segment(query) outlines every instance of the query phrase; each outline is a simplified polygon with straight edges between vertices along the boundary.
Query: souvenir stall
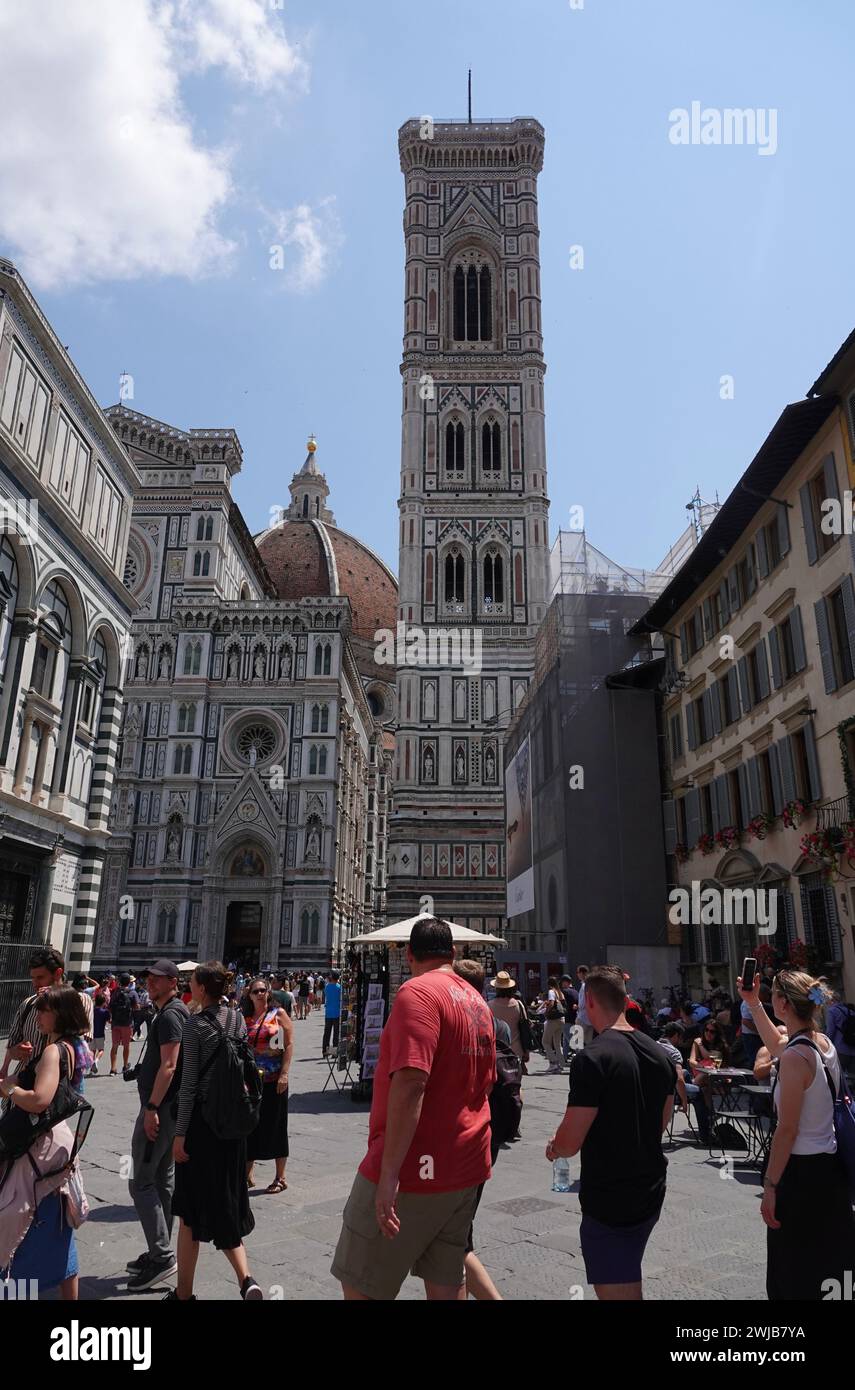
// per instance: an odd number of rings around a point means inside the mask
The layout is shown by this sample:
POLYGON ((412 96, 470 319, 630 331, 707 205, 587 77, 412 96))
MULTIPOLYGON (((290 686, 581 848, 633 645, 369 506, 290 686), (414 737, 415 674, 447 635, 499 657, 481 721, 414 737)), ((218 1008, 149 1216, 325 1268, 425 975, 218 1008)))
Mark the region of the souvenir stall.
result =
MULTIPOLYGON (((379 930, 352 938, 347 943, 347 962, 351 989, 349 1003, 352 1023, 351 1048, 359 1060, 359 1079, 353 1086, 351 1097, 354 1101, 370 1099, 373 1079, 379 1056, 381 1033, 398 989, 410 975, 406 952, 413 926, 420 919, 413 917, 379 930)), ((477 959, 491 979, 496 970, 496 950, 506 945, 503 938, 478 932, 448 921, 457 956, 477 959)))

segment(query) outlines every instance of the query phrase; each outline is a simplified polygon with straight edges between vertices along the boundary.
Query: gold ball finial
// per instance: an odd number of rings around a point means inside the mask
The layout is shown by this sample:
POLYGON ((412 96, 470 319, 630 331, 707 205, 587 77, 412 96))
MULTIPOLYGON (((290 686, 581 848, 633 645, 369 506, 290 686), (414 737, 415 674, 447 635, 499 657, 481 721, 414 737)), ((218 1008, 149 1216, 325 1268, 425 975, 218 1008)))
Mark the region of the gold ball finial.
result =
POLYGON ((311 455, 317 450, 317 444, 315 436, 313 434, 309 436, 307 447, 308 451, 311 455))

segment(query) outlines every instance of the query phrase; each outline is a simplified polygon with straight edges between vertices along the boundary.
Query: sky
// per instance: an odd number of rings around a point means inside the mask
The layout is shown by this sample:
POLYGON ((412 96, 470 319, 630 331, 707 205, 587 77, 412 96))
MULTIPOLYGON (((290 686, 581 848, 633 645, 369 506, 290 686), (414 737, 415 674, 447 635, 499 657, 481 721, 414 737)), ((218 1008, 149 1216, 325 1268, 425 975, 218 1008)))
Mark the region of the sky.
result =
POLYGON ((546 128, 546 156, 539 186, 551 534, 581 505, 589 540, 619 563, 653 568, 685 527, 690 496, 725 499, 788 401, 800 399, 855 324, 851 91, 855 4, 841 0, 437 0, 425 6, 369 0, 0 0, 5 135, 0 145, 0 253, 15 261, 99 402, 115 403, 122 372, 133 377, 132 408, 183 428, 233 427, 245 454, 233 492, 252 531, 265 528, 315 433, 337 523, 362 538, 396 571, 404 244, 397 128, 408 117, 465 117, 467 68, 473 67, 474 118, 533 116, 546 128), (679 111, 749 108, 763 113, 755 144, 677 143, 679 111))

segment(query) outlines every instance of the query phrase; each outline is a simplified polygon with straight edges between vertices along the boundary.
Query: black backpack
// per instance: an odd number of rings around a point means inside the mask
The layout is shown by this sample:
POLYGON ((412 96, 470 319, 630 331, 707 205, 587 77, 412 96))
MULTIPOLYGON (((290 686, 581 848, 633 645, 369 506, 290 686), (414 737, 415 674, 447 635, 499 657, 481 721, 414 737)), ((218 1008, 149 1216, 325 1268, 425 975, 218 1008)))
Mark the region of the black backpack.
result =
POLYGON ((855 1010, 850 1004, 846 1003, 841 1006, 847 1010, 846 1016, 841 1025, 841 1037, 844 1044, 849 1048, 855 1050, 855 1010))
POLYGON ((529 1055, 534 1049, 534 1043, 532 1031, 527 1011, 524 1004, 520 1001, 516 999, 519 1009, 518 1028, 519 1032, 520 1044, 524 1053, 529 1055))
POLYGON ((121 988, 110 998, 110 1013, 111 1021, 114 1026, 121 1027, 130 1026, 132 1019, 132 1013, 130 997, 125 988, 121 988))
POLYGON ((520 1092, 522 1073, 522 1063, 510 1046, 496 1038, 496 1068, 497 1078, 489 1097, 493 1145, 507 1143, 518 1134, 522 1108, 520 1092))
POLYGON ((206 1010, 202 1014, 216 1029, 220 1035, 215 1051, 200 1073, 199 1082, 210 1070, 211 1076, 201 1106, 202 1117, 217 1138, 229 1140, 245 1137, 255 1129, 259 1119, 262 1095, 262 1080, 253 1051, 245 1035, 237 1036, 240 1017, 236 1011, 229 1010, 225 1030, 213 1012, 206 1010))

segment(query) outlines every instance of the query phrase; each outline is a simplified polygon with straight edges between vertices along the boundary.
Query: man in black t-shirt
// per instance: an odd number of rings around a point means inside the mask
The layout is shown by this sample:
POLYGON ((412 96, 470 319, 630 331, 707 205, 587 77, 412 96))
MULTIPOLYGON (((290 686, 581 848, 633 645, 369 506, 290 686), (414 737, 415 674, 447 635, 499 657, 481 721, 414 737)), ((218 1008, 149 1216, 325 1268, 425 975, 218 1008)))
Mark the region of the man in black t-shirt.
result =
POLYGON ((580 1234, 587 1277, 601 1300, 639 1300, 642 1296, 641 1263, 648 1238, 658 1220, 665 1195, 667 1161, 662 1149, 661 1135, 669 1123, 676 1081, 675 1067, 660 1047, 626 1021, 626 986, 622 970, 612 965, 591 969, 586 980, 586 1007, 596 1034, 591 1044, 573 1059, 567 1112, 559 1129, 547 1147, 546 1158, 572 1157, 581 1150, 580 1203, 583 1215, 580 1234))
POLYGON ((148 990, 156 1011, 149 1027, 145 1049, 136 1076, 141 1108, 134 1129, 131 1147, 132 1170, 128 1186, 149 1247, 144 1255, 129 1263, 128 1290, 141 1291, 161 1283, 176 1270, 177 1264, 171 1247, 172 1197, 174 1190, 173 1144, 177 1119, 177 1097, 181 1076, 181 1045, 183 1029, 190 1012, 178 996, 178 969, 174 962, 160 958, 148 973, 148 990))

